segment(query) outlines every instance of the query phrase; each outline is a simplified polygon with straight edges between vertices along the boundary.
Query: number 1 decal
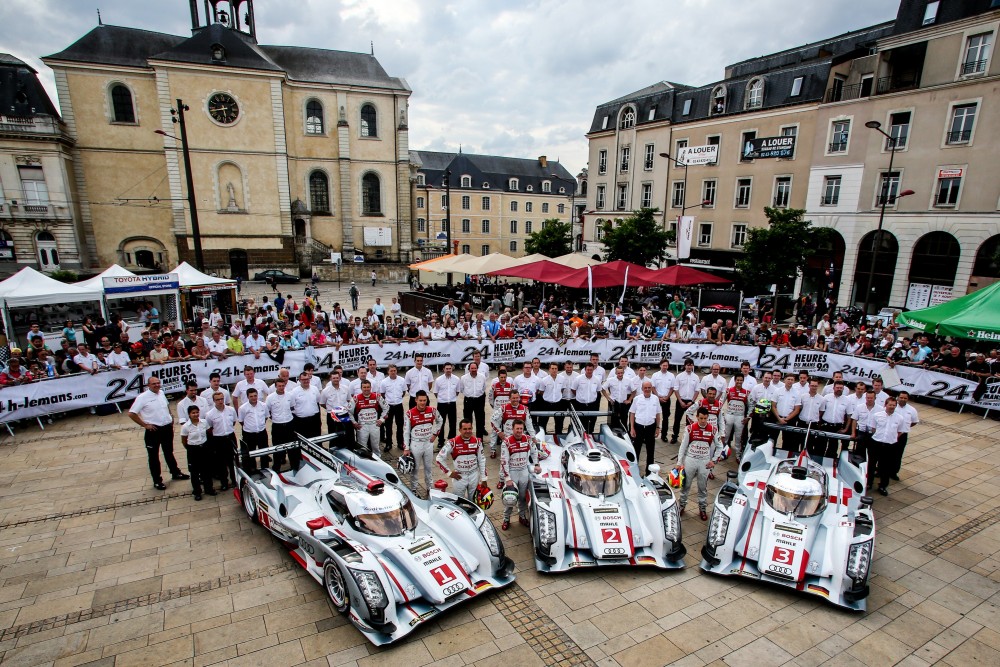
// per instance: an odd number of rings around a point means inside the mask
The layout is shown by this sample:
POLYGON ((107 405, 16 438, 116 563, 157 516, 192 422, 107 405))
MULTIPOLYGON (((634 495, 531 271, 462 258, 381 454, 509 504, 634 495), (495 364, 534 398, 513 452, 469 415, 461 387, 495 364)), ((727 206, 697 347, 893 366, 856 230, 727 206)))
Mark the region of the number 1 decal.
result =
POLYGON ((602 528, 602 540, 607 544, 622 544, 620 529, 616 528, 602 528))
POLYGON ((430 572, 438 584, 442 586, 456 579, 455 575, 447 564, 443 564, 430 570, 430 572))

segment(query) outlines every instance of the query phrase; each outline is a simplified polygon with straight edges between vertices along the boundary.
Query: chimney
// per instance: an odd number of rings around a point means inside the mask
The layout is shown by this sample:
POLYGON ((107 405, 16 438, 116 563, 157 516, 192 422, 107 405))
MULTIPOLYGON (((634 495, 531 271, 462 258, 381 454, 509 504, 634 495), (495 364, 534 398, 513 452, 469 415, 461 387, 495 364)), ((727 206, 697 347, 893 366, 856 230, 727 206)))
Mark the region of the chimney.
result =
POLYGON ((543 155, 538 157, 538 161, 540 165, 543 169, 547 168, 548 163, 547 162, 547 157, 543 155))

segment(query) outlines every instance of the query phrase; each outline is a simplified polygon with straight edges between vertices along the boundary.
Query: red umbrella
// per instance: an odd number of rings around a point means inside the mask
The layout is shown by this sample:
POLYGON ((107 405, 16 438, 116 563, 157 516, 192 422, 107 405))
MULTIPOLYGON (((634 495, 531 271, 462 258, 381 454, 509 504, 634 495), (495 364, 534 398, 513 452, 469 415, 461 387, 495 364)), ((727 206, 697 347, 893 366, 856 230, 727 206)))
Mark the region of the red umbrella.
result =
POLYGON ((608 263, 579 269, 569 274, 559 281, 559 284, 567 287, 584 288, 591 286, 595 288, 627 285, 629 287, 646 287, 658 284, 647 277, 653 272, 644 267, 619 260, 608 263), (592 284, 588 277, 588 271, 592 277, 592 284))
POLYGON ((532 263, 492 272, 488 275, 495 275, 524 278, 546 283, 560 283, 569 274, 573 273, 577 270, 549 260, 540 260, 532 263))
POLYGON ((649 272, 649 278, 653 283, 674 286, 686 286, 702 284, 716 284, 731 283, 732 281, 712 274, 689 267, 677 265, 649 272))

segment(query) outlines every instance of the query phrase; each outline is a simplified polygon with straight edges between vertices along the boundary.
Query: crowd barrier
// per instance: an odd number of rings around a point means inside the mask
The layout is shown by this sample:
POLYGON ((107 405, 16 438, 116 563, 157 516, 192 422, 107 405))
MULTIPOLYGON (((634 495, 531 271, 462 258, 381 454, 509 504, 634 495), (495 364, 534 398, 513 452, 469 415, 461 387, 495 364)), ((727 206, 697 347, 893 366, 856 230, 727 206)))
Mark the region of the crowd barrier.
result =
MULTIPOLYGON (((141 368, 70 376, 0 389, 0 423, 130 400, 143 391, 150 377, 159 377, 166 393, 181 392, 189 379, 195 379, 201 387, 207 387, 210 373, 219 371, 226 386, 241 380, 245 365, 253 366, 259 379, 273 380, 282 366, 289 368, 294 379, 308 362, 323 376, 339 364, 349 373, 363 365, 372 356, 381 370, 392 363, 404 369, 414 364, 414 356, 422 354, 428 367, 452 362, 460 374, 478 350, 494 372, 500 363, 513 364, 512 375, 519 373, 521 362, 537 357, 543 362, 572 360, 579 365, 589 360, 591 353, 598 354, 603 364, 610 366, 624 354, 634 363, 657 365, 665 357, 674 367, 691 357, 699 369, 718 362, 723 369, 735 370, 746 360, 755 368, 779 369, 786 372, 807 371, 813 375, 829 379, 834 371, 842 371, 847 382, 870 381, 886 372, 887 364, 882 360, 815 351, 768 347, 762 354, 758 348, 749 346, 607 340, 591 341, 571 340, 563 344, 550 339, 531 340, 473 341, 356 345, 316 348, 287 352, 280 364, 267 356, 241 355, 213 361, 180 361, 141 368)), ((911 366, 895 365, 900 383, 890 389, 910 391, 911 395, 1000 410, 1000 382, 990 384, 974 398, 979 383, 971 379, 911 366)))

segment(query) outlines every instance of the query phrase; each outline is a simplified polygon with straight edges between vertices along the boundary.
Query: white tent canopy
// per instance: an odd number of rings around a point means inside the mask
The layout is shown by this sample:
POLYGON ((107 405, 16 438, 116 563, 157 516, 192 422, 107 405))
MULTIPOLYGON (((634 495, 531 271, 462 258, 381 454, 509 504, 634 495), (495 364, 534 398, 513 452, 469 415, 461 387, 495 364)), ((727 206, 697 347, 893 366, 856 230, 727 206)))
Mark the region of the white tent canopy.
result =
POLYGON ((533 254, 522 257, 517 260, 517 264, 514 266, 522 266, 530 264, 539 261, 543 260, 547 260, 551 261, 551 258, 543 254, 538 253, 533 254))
POLYGON ((469 259, 475 259, 475 257, 466 253, 458 255, 450 255, 423 262, 423 266, 419 266, 411 265, 411 268, 418 268, 419 270, 436 273, 452 273, 457 271, 453 268, 469 259))
POLYGON ((520 264, 521 260, 498 252, 481 257, 469 257, 460 262, 455 262, 452 266, 452 271, 475 275, 485 274, 495 271, 506 269, 520 264))
POLYGON ((63 283, 47 276, 29 267, 25 267, 9 278, 0 283, 0 302, 7 308, 26 307, 59 303, 94 301, 100 301, 103 293, 90 291, 75 285, 63 283))
POLYGON ((95 293, 99 296, 103 295, 104 291, 103 277, 135 277, 136 274, 116 264, 114 264, 98 275, 86 280, 75 283, 75 286, 95 293))
POLYGON ((602 263, 602 262, 578 253, 570 253, 550 260, 568 267, 579 269, 588 266, 594 266, 602 263))
POLYGON ((178 274, 180 288, 217 285, 221 287, 235 287, 236 281, 234 280, 210 276, 199 271, 186 262, 182 262, 170 272, 178 274))

